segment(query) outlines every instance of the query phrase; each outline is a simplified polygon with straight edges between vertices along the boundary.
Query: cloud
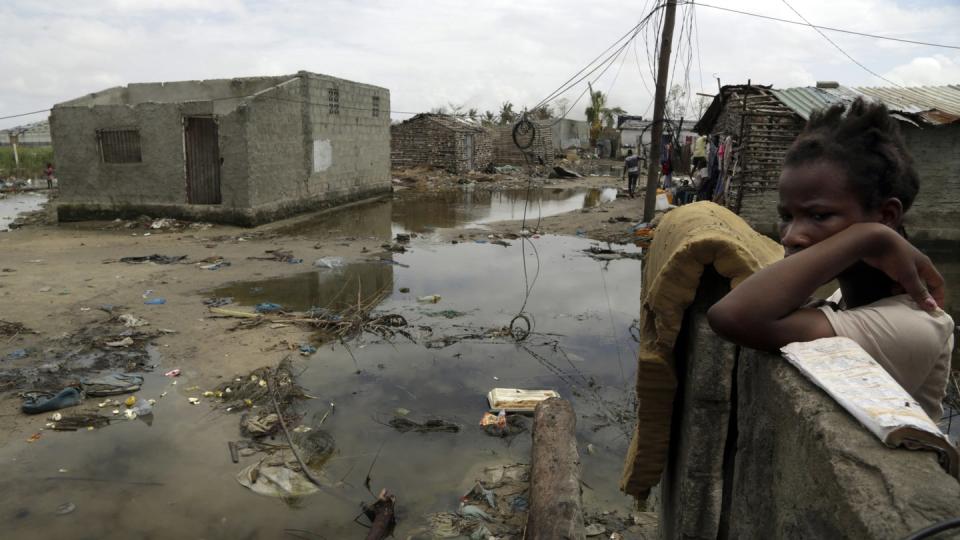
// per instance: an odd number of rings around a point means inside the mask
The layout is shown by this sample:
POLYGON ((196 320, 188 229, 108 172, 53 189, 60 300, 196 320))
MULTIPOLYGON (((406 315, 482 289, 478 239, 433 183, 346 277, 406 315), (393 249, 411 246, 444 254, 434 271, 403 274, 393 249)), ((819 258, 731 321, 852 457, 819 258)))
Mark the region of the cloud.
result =
POLYGON ((905 64, 897 66, 885 74, 886 77, 901 85, 908 86, 935 85, 960 84, 960 56, 952 58, 940 54, 931 56, 918 57, 905 64))
MULTIPOLYGON (((0 20, 4 20, 4 51, 0 60, 0 116, 35 110, 116 84, 293 73, 303 69, 387 87, 395 111, 419 112, 452 102, 495 112, 503 101, 512 101, 517 109, 533 106, 595 57, 651 9, 656 0, 629 7, 616 0, 596 0, 587 6, 575 0, 488 1, 370 0, 235 0, 201 3, 190 0, 111 0, 104 2, 6 0, 0 4, 0 20)), ((686 86, 691 101, 697 92, 716 92, 716 76, 725 84, 752 82, 785 87, 811 84, 816 80, 835 80, 850 86, 885 84, 851 63, 811 28, 774 22, 705 8, 678 7, 671 83, 686 86)), ((906 38, 960 43, 960 6, 953 0, 926 0, 908 5, 899 0, 807 0, 792 3, 814 23, 906 38)), ((930 85, 929 71, 940 73, 938 81, 953 77, 959 59, 930 48, 833 33, 827 34, 845 50, 875 71, 930 85), (919 59, 936 59, 934 64, 913 64, 919 59)), ((609 94, 609 103, 637 114, 649 114, 653 81, 650 72, 658 24, 655 18, 645 32, 604 73, 594 72, 595 88, 609 94)), ((760 0, 730 0, 722 6, 792 19, 797 16, 782 4, 760 0)), ((572 105, 585 86, 581 84, 563 95, 572 105)), ((41 118, 0 120, 0 128, 41 118)), ((572 107, 572 116, 582 118, 585 101, 572 107)))

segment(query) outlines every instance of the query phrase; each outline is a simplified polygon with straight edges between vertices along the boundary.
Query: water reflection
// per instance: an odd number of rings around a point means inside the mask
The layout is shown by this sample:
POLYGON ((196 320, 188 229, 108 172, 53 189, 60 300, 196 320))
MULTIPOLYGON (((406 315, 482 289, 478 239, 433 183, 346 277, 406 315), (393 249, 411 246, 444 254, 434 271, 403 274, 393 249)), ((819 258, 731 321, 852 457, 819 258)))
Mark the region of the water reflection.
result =
POLYGON ((485 224, 501 221, 522 219, 525 211, 528 217, 545 217, 597 206, 615 199, 618 191, 614 188, 596 189, 535 189, 528 194, 526 189, 497 191, 477 190, 461 190, 427 194, 421 193, 402 193, 392 200, 355 205, 320 215, 313 219, 280 229, 281 234, 309 235, 319 233, 340 233, 340 236, 371 237, 386 239, 399 232, 423 233, 438 228, 481 227, 485 224))
POLYGON ((210 295, 220 297, 233 297, 236 304, 243 305, 253 305, 263 302, 279 303, 287 311, 305 311, 313 307, 320 307, 340 311, 359 302, 365 305, 379 295, 393 291, 393 266, 387 262, 359 262, 336 269, 327 269, 278 278, 238 282, 213 290, 210 295))
POLYGON ((29 192, 9 195, 0 194, 0 231, 5 231, 9 229, 9 225, 21 214, 39 209, 48 198, 45 194, 29 192))

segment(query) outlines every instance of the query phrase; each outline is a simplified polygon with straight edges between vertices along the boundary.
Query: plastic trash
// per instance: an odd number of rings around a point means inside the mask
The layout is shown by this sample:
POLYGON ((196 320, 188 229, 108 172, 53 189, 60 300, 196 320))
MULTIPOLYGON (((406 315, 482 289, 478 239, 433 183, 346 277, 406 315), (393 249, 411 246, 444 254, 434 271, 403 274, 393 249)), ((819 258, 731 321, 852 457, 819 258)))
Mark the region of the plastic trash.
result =
POLYGON ((344 265, 342 257, 324 257, 314 261, 313 266, 323 268, 333 269, 342 267, 344 265))
POLYGON ((165 376, 170 377, 176 377, 180 375, 182 371, 178 368, 169 371, 164 374, 165 376))
POLYGON ((135 399, 135 403, 124 412, 124 416, 129 419, 134 419, 141 416, 147 416, 153 414, 152 404, 148 401, 142 398, 135 399))
POLYGON ((659 211, 663 211, 675 207, 671 204, 666 192, 658 193, 656 197, 655 210, 659 211))
POLYGON ((133 328, 138 327, 149 325, 149 322, 144 319, 136 317, 135 315, 127 313, 128 314, 122 314, 119 318, 120 321, 123 322, 125 327, 133 328))
POLYGON ((421 303, 437 303, 441 300, 441 296, 436 294, 431 294, 433 295, 429 295, 417 298, 417 301, 421 303))
POLYGON ((256 305, 254 310, 258 313, 272 313, 282 311, 282 306, 275 303, 265 302, 256 305))
POLYGON ((309 344, 301 344, 299 347, 299 352, 304 356, 315 353, 317 349, 313 346, 309 344))
POLYGON ((9 359, 20 359, 25 358, 30 353, 25 349, 17 349, 7 355, 9 359))
POLYGON ((152 298, 145 300, 144 304, 147 305, 162 305, 166 303, 166 300, 163 298, 157 297, 159 298, 152 298))
POLYGON ((81 395, 80 391, 73 387, 68 387, 52 397, 44 398, 35 396, 29 397, 24 401, 21 407, 22 412, 29 414, 39 414, 77 405, 81 403, 81 395))
POLYGON ((580 237, 584 237, 586 233, 585 229, 581 228, 578 228, 576 231, 576 236, 580 237))

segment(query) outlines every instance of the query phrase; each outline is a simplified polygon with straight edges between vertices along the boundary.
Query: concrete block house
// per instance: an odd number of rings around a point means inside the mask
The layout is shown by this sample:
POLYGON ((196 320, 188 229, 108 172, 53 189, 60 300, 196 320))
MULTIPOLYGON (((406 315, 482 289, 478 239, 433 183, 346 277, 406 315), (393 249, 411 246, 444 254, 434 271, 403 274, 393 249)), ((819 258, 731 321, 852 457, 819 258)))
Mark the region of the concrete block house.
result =
POLYGON ((402 167, 425 165, 441 168, 453 173, 461 173, 485 168, 491 163, 492 155, 491 135, 488 131, 472 121, 454 116, 441 114, 423 113, 391 127, 391 159, 393 166, 402 167))
POLYGON ((699 133, 733 137, 733 166, 726 171, 724 192, 721 202, 739 214, 759 232, 772 236, 777 236, 777 183, 787 149, 802 130, 812 111, 838 103, 848 104, 858 97, 884 103, 898 121, 920 178, 920 193, 906 217, 906 228, 913 241, 960 241, 960 85, 893 88, 875 87, 849 88, 834 82, 819 82, 817 86, 780 89, 752 84, 724 86, 694 128, 699 133))
POLYGON ((390 192, 389 155, 390 96, 388 89, 303 71, 293 75, 212 80, 134 84, 105 90, 55 105, 49 118, 61 191, 56 210, 60 221, 148 215, 221 222, 250 226, 302 212, 390 192))

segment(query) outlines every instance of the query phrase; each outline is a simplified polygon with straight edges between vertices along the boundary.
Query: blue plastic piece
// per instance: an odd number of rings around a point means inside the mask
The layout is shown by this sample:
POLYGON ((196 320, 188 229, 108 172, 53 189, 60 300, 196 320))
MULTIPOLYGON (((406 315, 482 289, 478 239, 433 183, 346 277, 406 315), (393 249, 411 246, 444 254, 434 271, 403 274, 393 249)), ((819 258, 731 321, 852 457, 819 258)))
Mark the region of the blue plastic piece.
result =
POLYGON ((268 302, 264 302, 256 305, 254 310, 259 313, 271 313, 280 311, 283 309, 281 305, 273 303, 268 302))
POLYGON ((149 305, 162 305, 166 303, 166 300, 163 298, 158 298, 152 298, 145 301, 144 304, 149 305))

